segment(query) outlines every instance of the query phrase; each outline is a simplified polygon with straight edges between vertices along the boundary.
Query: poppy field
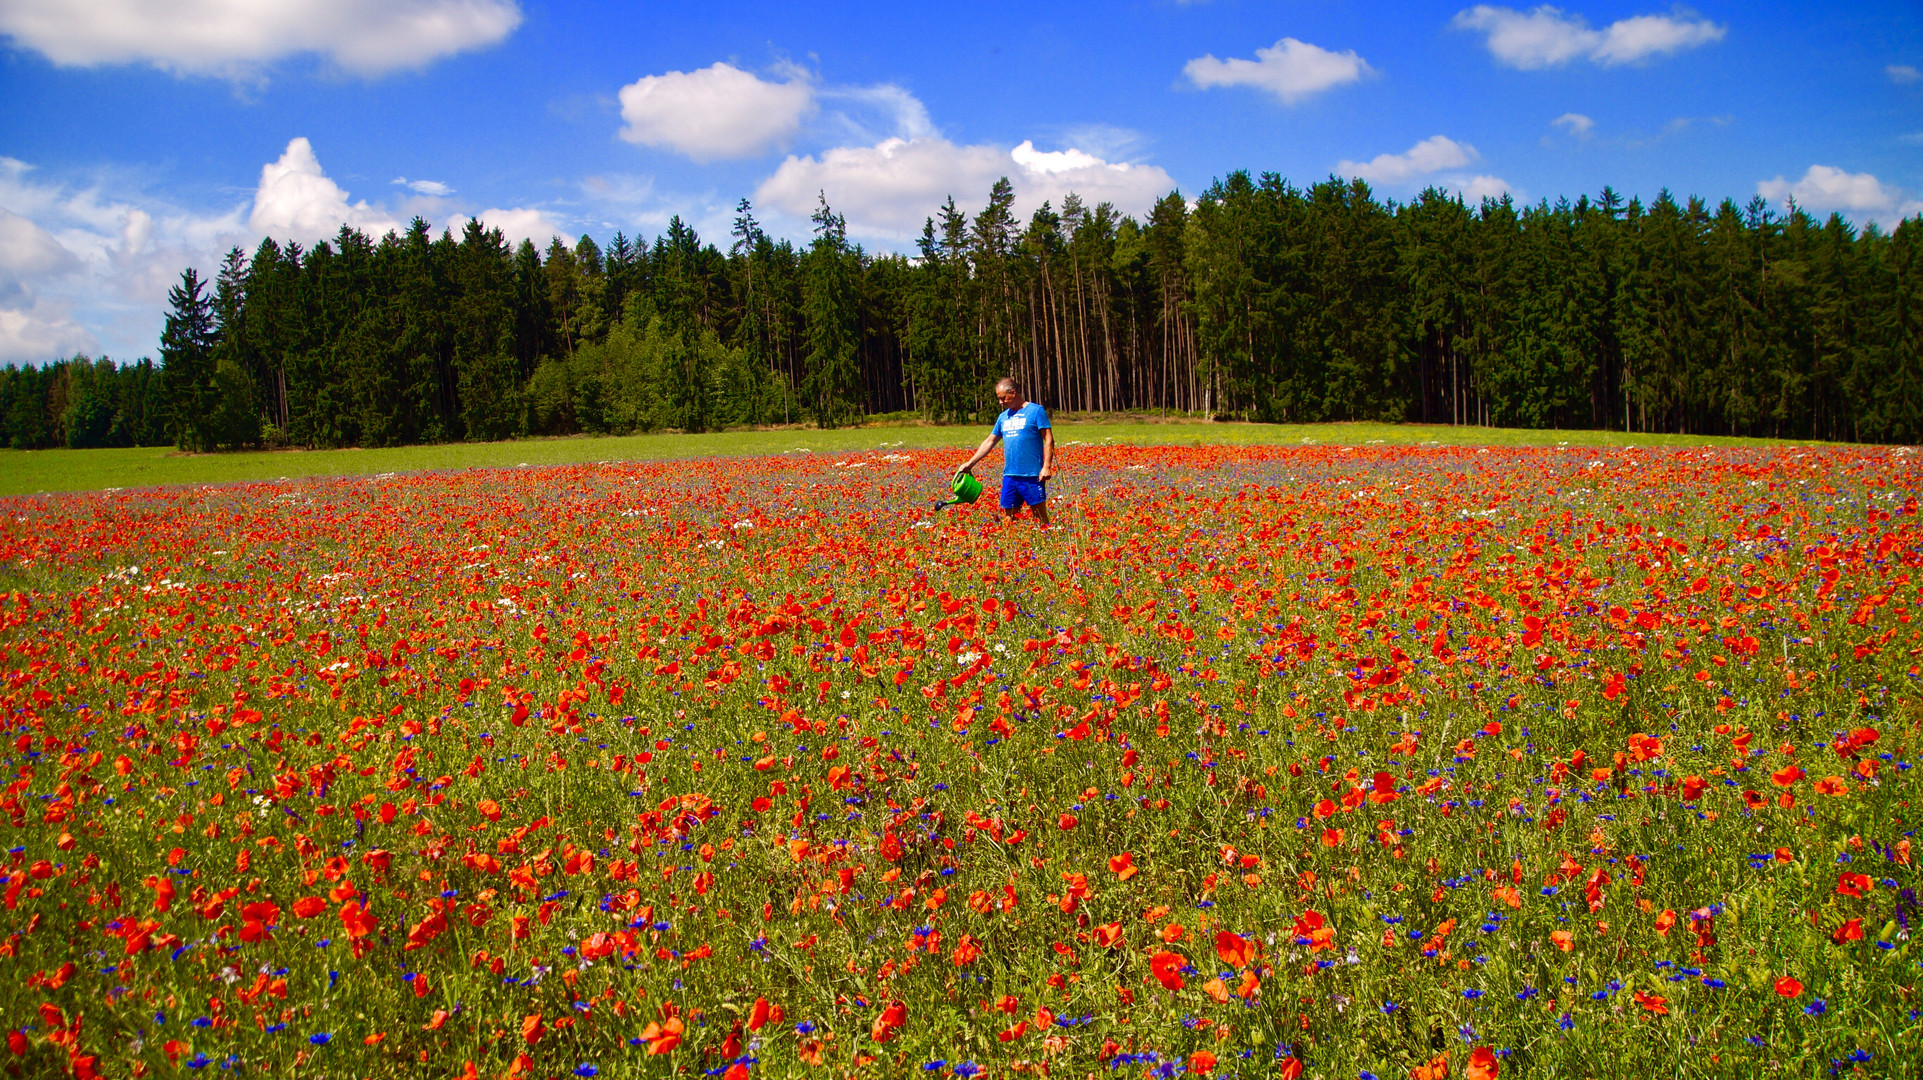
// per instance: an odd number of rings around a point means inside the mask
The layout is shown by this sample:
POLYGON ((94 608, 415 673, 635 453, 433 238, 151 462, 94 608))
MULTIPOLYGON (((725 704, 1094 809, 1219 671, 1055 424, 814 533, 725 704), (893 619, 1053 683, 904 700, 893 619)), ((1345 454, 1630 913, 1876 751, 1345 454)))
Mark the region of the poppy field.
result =
POLYGON ((1546 1076, 1916 1075, 1923 1067, 1914 839, 1923 637, 1918 455, 1898 449, 1332 447, 1070 448, 1050 495, 1056 528, 1003 522, 990 503, 931 512, 957 452, 875 452, 390 475, 0 500, 0 815, 0 1010, 5 1075, 524 1078, 663 1076, 1248 1076, 1441 1079, 1546 1076))

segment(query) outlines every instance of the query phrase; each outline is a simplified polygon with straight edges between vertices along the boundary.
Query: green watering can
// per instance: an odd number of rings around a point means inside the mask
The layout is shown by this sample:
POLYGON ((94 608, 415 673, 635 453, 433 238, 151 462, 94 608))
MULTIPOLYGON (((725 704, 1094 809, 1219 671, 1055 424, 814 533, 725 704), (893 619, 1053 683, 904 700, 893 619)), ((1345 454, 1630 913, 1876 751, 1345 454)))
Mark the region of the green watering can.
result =
POLYGON ((947 506, 959 504, 972 504, 978 499, 983 489, 981 481, 970 473, 957 473, 951 484, 951 490, 954 497, 945 501, 935 501, 933 509, 937 511, 947 506))

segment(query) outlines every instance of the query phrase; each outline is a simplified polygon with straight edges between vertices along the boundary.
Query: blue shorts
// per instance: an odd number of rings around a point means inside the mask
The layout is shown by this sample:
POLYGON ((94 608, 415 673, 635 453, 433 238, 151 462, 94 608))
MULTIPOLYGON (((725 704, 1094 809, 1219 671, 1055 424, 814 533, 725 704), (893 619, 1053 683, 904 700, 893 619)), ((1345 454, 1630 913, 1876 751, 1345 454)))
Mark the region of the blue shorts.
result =
POLYGON ((1044 482, 1035 477, 1004 476, 1000 497, 1000 505, 1003 510, 1010 511, 1018 509, 1025 503, 1030 506, 1041 506, 1046 500, 1046 491, 1044 482))

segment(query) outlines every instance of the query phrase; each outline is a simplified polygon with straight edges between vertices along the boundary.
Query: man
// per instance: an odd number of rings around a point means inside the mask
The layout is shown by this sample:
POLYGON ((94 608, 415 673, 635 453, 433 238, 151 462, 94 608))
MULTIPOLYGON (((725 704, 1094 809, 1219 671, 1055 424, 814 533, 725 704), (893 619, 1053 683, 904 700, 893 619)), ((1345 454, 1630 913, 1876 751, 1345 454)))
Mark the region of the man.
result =
POLYGON ((1003 407, 988 435, 956 475, 971 473, 974 466, 988 456, 997 441, 1005 441, 1005 459, 1000 505, 1009 520, 1013 520, 1025 504, 1041 526, 1050 524, 1046 506, 1046 483, 1055 471, 1055 441, 1048 415, 1041 405, 1024 400, 1025 390, 1020 380, 1009 376, 999 381, 995 388, 996 398, 1003 407))

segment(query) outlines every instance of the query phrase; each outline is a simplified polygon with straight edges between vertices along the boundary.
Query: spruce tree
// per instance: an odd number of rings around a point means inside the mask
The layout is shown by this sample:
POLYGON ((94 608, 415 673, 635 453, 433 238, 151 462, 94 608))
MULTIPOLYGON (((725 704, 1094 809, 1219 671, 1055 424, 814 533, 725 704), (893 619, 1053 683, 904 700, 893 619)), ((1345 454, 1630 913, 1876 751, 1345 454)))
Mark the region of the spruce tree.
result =
POLYGON ((804 306, 809 351, 807 375, 803 391, 819 427, 833 427, 845 421, 857 405, 860 373, 857 366, 858 328, 857 294, 851 265, 857 261, 847 245, 844 219, 832 211, 823 192, 813 217, 815 236, 805 261, 804 306))
POLYGON ((213 354, 216 338, 211 299, 203 295, 205 285, 194 268, 188 267, 168 295, 169 309, 160 344, 166 400, 176 445, 183 450, 198 452, 213 449, 214 360, 213 354))

